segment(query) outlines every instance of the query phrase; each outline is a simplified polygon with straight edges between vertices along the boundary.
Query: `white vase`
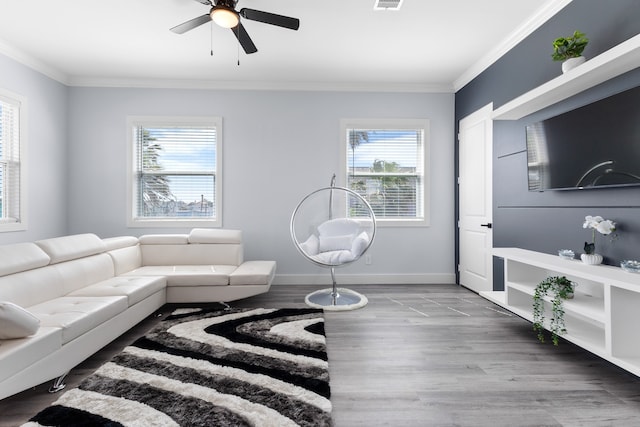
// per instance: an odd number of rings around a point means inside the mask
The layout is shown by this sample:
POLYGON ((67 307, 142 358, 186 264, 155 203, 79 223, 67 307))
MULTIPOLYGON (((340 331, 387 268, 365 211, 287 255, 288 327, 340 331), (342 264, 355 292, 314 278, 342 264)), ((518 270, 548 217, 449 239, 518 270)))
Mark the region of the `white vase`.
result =
POLYGON ((585 253, 581 254, 581 258, 582 262, 586 264, 593 265, 601 264, 603 260, 603 259, 602 255, 598 254, 583 254, 585 253))
POLYGON ((566 60, 562 63, 562 69, 563 73, 565 73, 570 70, 585 62, 586 58, 584 56, 580 56, 578 57, 570 58, 566 60))

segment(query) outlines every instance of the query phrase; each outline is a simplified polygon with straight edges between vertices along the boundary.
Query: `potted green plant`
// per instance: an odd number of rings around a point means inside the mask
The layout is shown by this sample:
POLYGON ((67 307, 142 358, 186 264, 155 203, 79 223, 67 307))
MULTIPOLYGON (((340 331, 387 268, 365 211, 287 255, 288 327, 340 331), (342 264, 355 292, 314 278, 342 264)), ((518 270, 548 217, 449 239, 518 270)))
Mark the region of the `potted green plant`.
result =
POLYGON ((565 327, 563 301, 573 297, 576 284, 564 276, 553 276, 545 279, 536 286, 533 298, 533 328, 537 333, 537 337, 541 342, 545 342, 544 329, 544 324, 545 320, 544 313, 545 310, 544 297, 549 295, 551 298, 552 316, 549 323, 549 330, 551 331, 553 344, 557 346, 559 342, 559 336, 567 332, 565 327))
POLYGON ((585 34, 577 30, 575 30, 572 36, 566 37, 560 37, 554 40, 552 57, 554 61, 563 61, 562 67, 563 73, 586 61, 582 54, 589 41, 585 34))

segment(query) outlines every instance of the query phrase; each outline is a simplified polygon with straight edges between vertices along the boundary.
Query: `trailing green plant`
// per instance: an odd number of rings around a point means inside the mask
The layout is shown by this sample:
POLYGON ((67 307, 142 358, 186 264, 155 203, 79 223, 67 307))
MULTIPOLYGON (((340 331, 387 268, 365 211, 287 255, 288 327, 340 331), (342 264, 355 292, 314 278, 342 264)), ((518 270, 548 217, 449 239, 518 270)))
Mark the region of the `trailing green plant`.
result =
POLYGON ((551 332, 553 344, 557 346, 559 342, 559 336, 567 332, 565 327, 563 301, 568 298, 573 294, 575 287, 575 283, 571 281, 564 276, 553 276, 545 279, 536 286, 533 298, 533 329, 537 334, 538 339, 542 342, 545 342, 544 327, 545 318, 544 314, 545 308, 544 301, 544 297, 552 293, 553 295, 551 300, 552 314, 549 325, 549 329, 551 332))
POLYGON ((566 37, 561 37, 554 40, 552 57, 554 61, 563 61, 567 59, 582 56, 582 53, 589 41, 585 34, 577 30, 575 30, 572 36, 566 37))

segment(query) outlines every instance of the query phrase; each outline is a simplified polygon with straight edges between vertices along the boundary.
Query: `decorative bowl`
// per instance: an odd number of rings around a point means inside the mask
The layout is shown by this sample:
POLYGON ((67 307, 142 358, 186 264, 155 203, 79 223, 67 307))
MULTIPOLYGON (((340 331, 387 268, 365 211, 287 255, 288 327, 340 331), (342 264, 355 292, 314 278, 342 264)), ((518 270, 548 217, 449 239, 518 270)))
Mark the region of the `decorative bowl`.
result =
POLYGON ((625 271, 633 273, 640 273, 640 261, 630 260, 625 260, 620 263, 621 268, 625 271))
POLYGON ((558 251, 558 254, 561 258, 566 259, 573 259, 575 258, 575 254, 572 250, 568 249, 562 249, 558 251))

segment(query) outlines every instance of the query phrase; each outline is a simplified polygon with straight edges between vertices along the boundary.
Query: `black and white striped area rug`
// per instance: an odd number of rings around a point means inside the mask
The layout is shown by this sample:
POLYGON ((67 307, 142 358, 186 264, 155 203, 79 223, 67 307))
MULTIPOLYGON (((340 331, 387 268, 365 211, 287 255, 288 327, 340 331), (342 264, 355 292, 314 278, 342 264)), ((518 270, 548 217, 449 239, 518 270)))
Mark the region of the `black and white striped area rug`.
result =
POLYGON ((329 379, 322 309, 254 309, 223 311, 190 308, 177 310, 149 333, 125 349, 75 388, 66 392, 54 403, 31 419, 25 426, 69 426, 74 425, 121 426, 331 426, 331 410, 329 379))

